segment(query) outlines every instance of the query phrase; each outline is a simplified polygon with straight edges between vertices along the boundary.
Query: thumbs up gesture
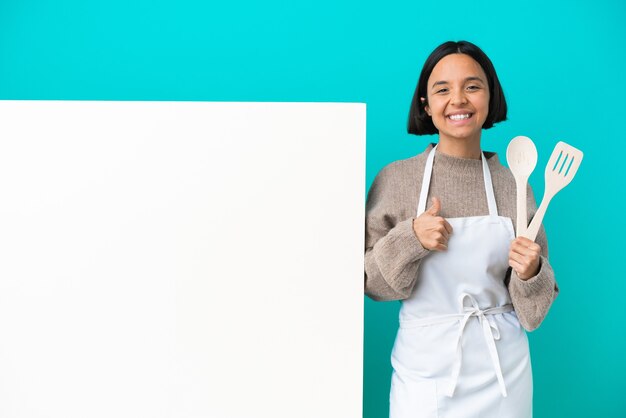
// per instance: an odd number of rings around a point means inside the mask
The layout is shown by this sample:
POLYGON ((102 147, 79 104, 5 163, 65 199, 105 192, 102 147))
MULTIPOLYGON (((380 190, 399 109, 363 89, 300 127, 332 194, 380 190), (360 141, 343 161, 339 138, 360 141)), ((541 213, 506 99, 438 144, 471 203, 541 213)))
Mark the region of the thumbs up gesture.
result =
POLYGON ((418 239, 425 249, 437 251, 446 251, 448 239, 452 231, 452 227, 444 218, 438 215, 441 208, 441 204, 439 198, 433 197, 431 206, 419 216, 413 220, 413 229, 418 239))

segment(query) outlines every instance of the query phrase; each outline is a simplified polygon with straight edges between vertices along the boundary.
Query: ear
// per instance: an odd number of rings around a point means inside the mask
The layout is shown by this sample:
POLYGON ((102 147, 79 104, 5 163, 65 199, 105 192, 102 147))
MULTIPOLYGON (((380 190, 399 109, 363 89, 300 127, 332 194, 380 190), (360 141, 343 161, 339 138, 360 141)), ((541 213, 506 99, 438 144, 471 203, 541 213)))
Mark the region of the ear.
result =
MULTIPOLYGON (((428 105, 425 105, 424 108, 428 115, 432 117, 432 115, 430 109, 428 105)), ((423 97, 420 97, 420 101, 423 105, 426 101, 427 100, 423 97)))

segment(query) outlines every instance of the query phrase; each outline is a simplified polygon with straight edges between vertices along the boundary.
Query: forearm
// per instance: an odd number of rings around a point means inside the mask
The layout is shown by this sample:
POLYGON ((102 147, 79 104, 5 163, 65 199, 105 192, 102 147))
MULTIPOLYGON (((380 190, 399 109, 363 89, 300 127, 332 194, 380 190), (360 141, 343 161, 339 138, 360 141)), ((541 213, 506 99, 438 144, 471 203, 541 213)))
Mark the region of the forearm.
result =
POLYGON ((374 300, 398 300, 408 298, 414 288, 421 259, 430 252, 422 247, 413 230, 413 219, 408 219, 399 223, 375 243, 372 247, 367 249, 365 255, 365 293, 374 300))
POLYGON ((554 277, 554 272, 547 258, 541 255, 540 269, 536 275, 526 280, 520 279, 515 270, 512 270, 508 287, 511 298, 521 324, 526 330, 531 331, 538 328, 546 316, 553 302, 558 294, 559 290, 554 277))

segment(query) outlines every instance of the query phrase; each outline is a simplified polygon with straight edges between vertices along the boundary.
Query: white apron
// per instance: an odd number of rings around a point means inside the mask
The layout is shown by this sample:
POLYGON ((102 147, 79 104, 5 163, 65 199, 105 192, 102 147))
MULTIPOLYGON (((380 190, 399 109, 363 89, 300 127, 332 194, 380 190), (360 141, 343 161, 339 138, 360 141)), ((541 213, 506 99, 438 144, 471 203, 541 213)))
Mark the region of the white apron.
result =
MULTIPOLYGON (((532 416, 532 377, 527 337, 516 316, 504 280, 508 265, 508 251, 514 235, 511 219, 498 216, 489 168, 481 152, 485 188, 490 215, 447 219, 453 229, 446 251, 431 253, 421 261, 416 285, 410 297, 402 302, 400 313, 400 325, 392 353, 393 371, 390 398, 390 418, 411 418, 428 417, 451 418, 528 418, 532 416)), ((428 155, 417 211, 418 216, 425 211, 436 146, 428 155)))

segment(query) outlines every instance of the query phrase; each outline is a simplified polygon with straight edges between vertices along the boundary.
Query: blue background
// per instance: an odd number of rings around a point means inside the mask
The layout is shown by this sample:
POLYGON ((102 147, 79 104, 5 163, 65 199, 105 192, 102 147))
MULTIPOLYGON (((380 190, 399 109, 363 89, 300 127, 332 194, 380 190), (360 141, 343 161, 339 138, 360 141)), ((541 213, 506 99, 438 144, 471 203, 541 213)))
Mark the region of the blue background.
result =
MULTIPOLYGON (((388 2, 335 0, 300 1, 242 0, 229 2, 144 0, 0 0, 0 99, 177 100, 367 102, 367 187, 384 164, 419 153, 437 137, 413 137, 406 134, 408 108, 421 66, 432 49, 444 41, 466 39, 482 47, 495 64, 509 104, 509 120, 483 133, 483 149, 499 152, 502 161, 508 140, 517 135, 530 136, 538 146, 539 162, 531 181, 538 201, 543 193, 543 168, 555 143, 561 139, 585 151, 585 158, 575 180, 553 200, 545 220, 553 266, 562 292, 540 329, 530 334, 535 386, 535 417, 626 417, 626 397, 622 395, 626 373, 626 302, 626 281, 623 273, 624 195, 626 87, 624 68, 626 64, 626 3, 622 1, 555 2, 415 1, 388 2)), ((390 370, 389 356, 397 325, 398 302, 378 303, 365 301, 365 348, 364 417, 373 418, 387 417, 390 370)))

